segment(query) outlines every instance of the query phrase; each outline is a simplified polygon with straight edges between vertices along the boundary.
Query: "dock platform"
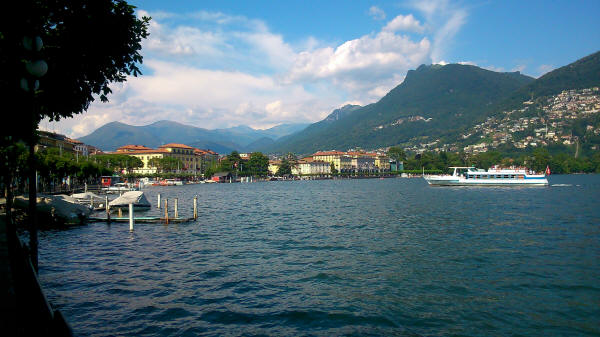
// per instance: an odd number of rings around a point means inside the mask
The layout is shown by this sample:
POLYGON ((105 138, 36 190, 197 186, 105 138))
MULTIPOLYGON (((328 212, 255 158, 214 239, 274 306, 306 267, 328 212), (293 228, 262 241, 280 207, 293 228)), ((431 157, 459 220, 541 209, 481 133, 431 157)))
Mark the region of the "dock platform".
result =
MULTIPOLYGON (((136 217, 134 220, 135 223, 166 223, 166 219, 159 217, 136 217)), ((169 218, 167 223, 182 223, 196 221, 193 217, 191 218, 169 218)), ((124 223, 129 223, 129 217, 111 217, 110 222, 124 223)), ((89 217, 87 222, 109 222, 107 218, 103 217, 89 217)))

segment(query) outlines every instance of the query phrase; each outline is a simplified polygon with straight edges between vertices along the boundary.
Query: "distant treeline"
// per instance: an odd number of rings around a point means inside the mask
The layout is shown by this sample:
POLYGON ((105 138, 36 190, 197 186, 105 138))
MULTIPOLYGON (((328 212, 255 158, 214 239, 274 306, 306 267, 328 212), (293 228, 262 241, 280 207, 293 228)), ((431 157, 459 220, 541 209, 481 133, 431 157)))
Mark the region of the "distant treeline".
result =
MULTIPOLYGON (((510 166, 518 166, 527 167, 538 172, 543 172, 548 165, 552 173, 560 174, 577 173, 600 173, 600 152, 596 152, 590 156, 576 158, 572 155, 567 153, 557 153, 551 154, 547 148, 537 148, 530 152, 516 153, 506 153, 495 151, 491 151, 477 154, 455 153, 443 152, 439 153, 427 152, 420 154, 407 155, 401 152, 399 160, 404 161, 404 170, 441 170, 448 173, 448 167, 453 166, 474 166, 478 168, 487 169, 493 165, 510 166)), ((391 156, 397 155, 391 148, 391 156)))

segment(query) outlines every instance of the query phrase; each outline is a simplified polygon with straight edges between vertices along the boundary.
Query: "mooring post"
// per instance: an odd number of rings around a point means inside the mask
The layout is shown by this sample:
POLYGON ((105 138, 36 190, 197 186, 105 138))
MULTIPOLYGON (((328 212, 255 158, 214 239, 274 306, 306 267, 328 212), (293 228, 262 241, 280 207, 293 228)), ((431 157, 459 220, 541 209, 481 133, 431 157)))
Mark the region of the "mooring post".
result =
POLYGON ((165 207, 164 207, 165 209, 165 222, 167 225, 169 221, 168 216, 168 199, 165 199, 165 203, 164 201, 165 207))
POLYGON ((110 223, 110 210, 108 200, 108 196, 105 196, 105 208, 107 219, 107 223, 110 223))
POLYGON ((85 181, 84 186, 84 191, 86 194, 88 189, 87 188, 87 184, 85 181))
POLYGON ((134 214, 133 205, 131 202, 129 205, 129 226, 130 231, 133 231, 134 225, 134 214))
POLYGON ((178 198, 175 198, 174 203, 174 219, 177 219, 178 217, 178 198))
POLYGON ((193 199, 193 215, 195 222, 197 219, 197 197, 196 195, 193 199))
POLYGON ((122 208, 119 207, 118 210, 118 217, 121 218, 122 216, 122 208))
POLYGON ((161 207, 161 194, 159 193, 157 197, 158 201, 157 203, 158 207, 159 210, 161 207))

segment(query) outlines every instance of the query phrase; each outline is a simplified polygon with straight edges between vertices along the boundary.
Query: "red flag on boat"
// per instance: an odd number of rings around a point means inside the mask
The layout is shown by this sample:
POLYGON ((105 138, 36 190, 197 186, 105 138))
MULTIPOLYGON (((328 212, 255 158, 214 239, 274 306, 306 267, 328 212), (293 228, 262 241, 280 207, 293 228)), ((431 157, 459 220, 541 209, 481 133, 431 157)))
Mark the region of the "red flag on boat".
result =
POLYGON ((547 166, 545 172, 546 175, 550 175, 551 174, 549 166, 547 166))

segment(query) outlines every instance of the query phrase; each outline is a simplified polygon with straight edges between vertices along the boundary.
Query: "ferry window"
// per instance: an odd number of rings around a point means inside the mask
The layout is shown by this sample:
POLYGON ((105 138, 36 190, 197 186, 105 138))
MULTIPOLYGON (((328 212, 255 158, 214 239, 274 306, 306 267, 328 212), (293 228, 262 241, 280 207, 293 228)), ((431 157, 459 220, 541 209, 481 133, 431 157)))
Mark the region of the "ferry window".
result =
POLYGON ((504 175, 504 178, 507 179, 509 178, 509 175, 504 175))

